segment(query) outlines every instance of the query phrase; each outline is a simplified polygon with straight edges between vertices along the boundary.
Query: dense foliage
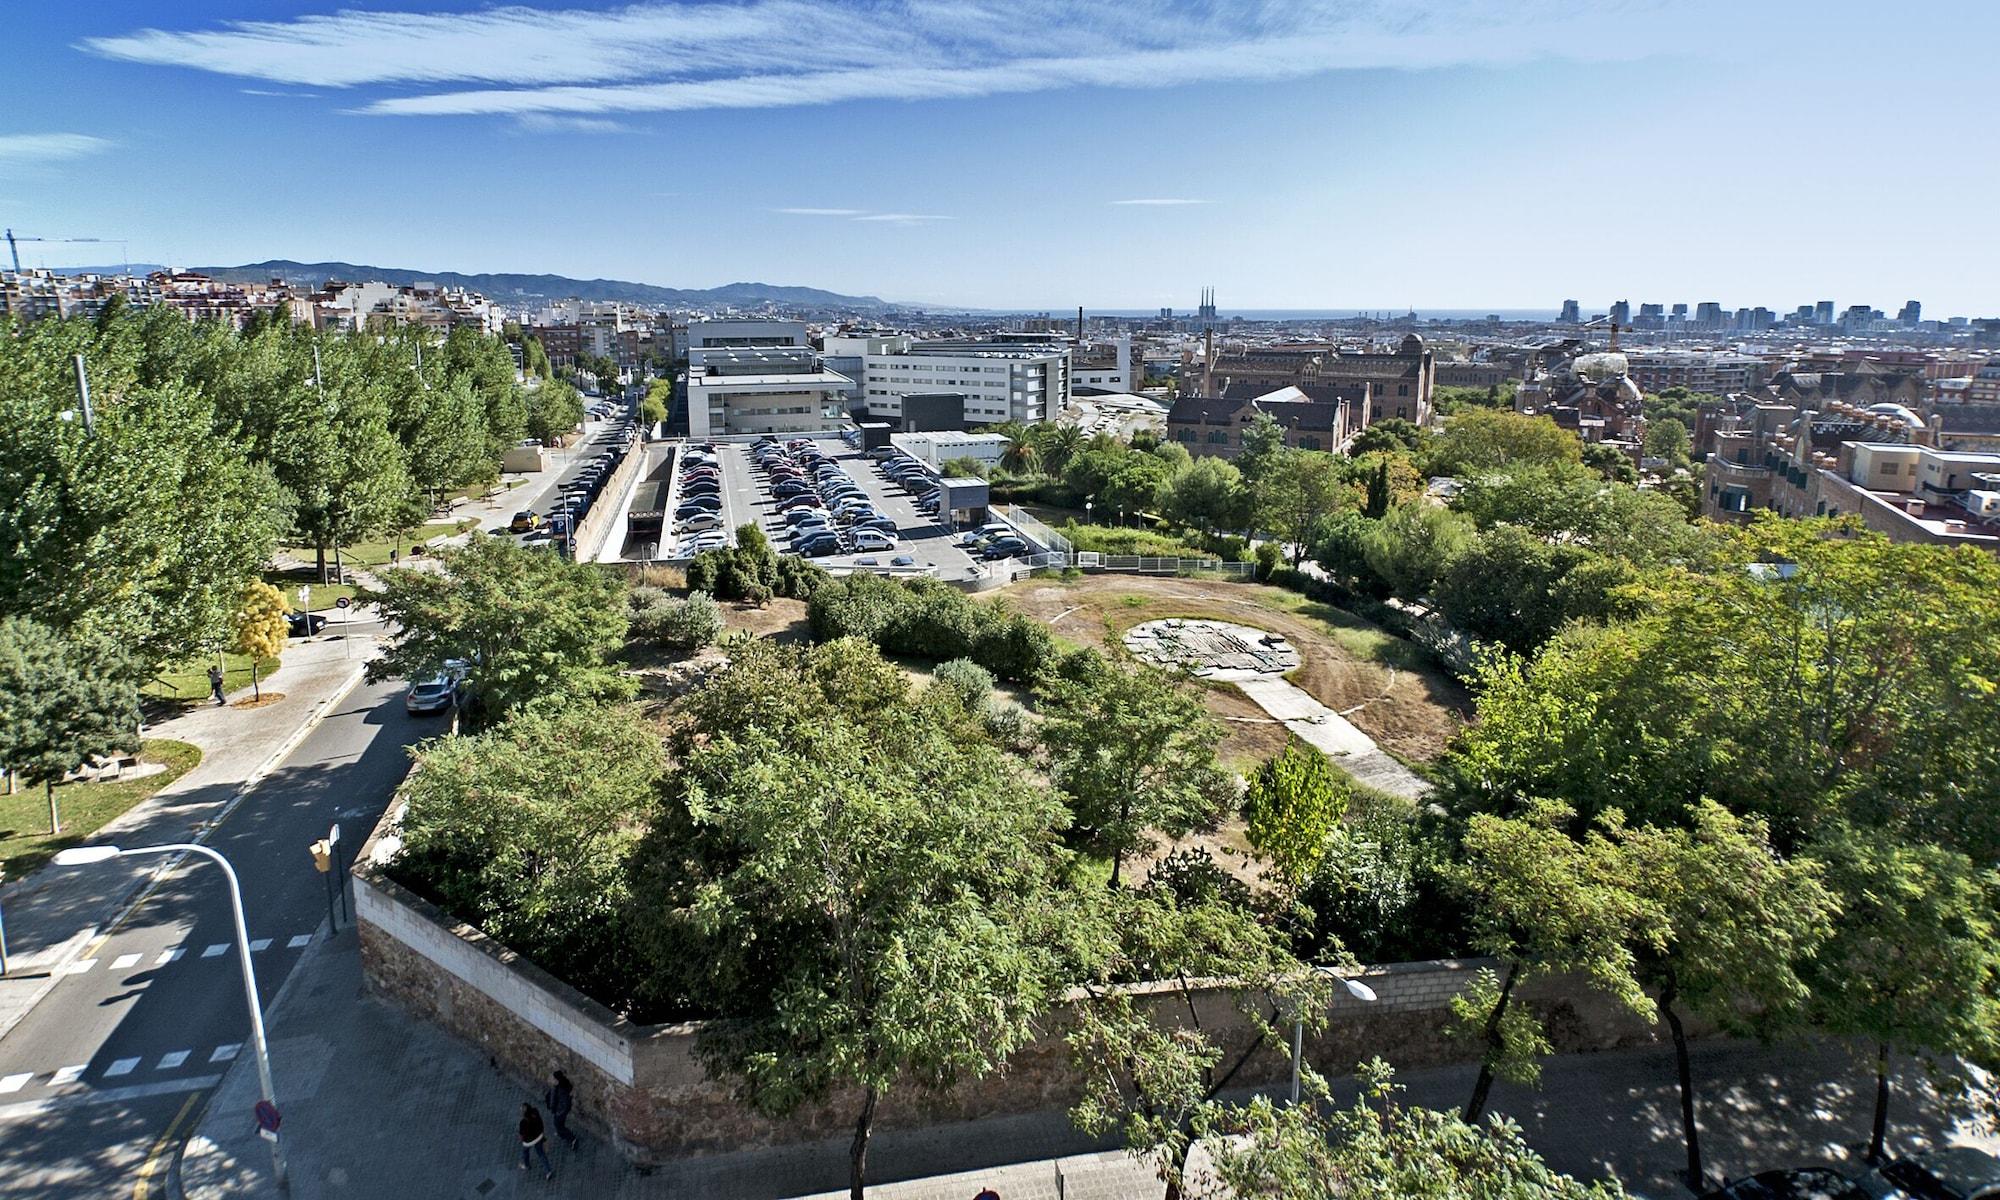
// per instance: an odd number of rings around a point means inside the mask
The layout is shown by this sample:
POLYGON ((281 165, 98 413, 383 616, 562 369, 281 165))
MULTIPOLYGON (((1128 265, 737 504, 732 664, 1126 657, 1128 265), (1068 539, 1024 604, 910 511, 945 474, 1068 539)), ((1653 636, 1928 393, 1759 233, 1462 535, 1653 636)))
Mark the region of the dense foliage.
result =
POLYGON ((947 584, 931 578, 893 579, 858 571, 840 579, 830 580, 813 593, 807 611, 813 636, 822 641, 855 636, 877 645, 884 653, 935 661, 971 659, 1005 681, 1033 682, 1056 655, 1054 638, 1044 624, 995 604, 979 602, 947 584))

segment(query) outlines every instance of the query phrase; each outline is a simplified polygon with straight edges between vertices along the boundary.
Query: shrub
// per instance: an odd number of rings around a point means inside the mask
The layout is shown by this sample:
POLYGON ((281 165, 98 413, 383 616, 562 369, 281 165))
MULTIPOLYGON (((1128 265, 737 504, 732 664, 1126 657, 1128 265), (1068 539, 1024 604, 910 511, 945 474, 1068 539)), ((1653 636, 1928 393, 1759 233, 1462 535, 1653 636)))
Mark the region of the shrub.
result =
POLYGON ((935 661, 970 659, 1001 679, 1030 683, 1055 655, 1055 641, 1046 626, 993 604, 979 603, 941 581, 927 578, 896 580, 865 573, 823 582, 810 597, 807 617, 815 640, 855 637, 872 642, 885 653, 935 661))
POLYGON ((1269 581, 1282 560, 1282 551, 1275 542, 1261 542, 1256 548, 1256 578, 1260 581, 1269 581))
POLYGON ((688 587, 728 600, 765 604, 774 596, 807 599, 828 577, 821 568, 794 556, 778 556, 763 533, 754 524, 745 524, 736 530, 737 545, 730 549, 712 549, 696 555, 685 572, 688 587))
POLYGON ((630 597, 632 634, 639 640, 688 652, 712 644, 721 635, 724 625, 720 609, 708 594, 696 590, 684 600, 674 598, 660 588, 643 586, 633 589, 630 597))
POLYGON ((992 673, 971 659, 959 658, 940 663, 933 673, 937 685, 955 694, 967 712, 976 715, 983 714, 988 704, 994 681, 992 673))
POLYGON ((1002 704, 989 707, 984 723, 987 734, 1000 747, 1017 752, 1026 752, 1033 744, 1032 725, 1027 711, 1016 704, 1002 704))

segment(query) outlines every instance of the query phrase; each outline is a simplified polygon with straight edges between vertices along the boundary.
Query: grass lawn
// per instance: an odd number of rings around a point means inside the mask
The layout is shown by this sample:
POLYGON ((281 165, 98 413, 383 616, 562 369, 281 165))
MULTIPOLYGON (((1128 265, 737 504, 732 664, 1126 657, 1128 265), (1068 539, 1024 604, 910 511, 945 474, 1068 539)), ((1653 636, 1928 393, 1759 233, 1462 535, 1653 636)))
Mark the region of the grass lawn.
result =
MULTIPOLYGON (((157 677, 142 686, 141 694, 166 699, 188 699, 199 700, 210 695, 207 671, 214 659, 203 657, 164 669, 157 677)), ((248 656, 226 653, 223 657, 225 692, 231 692, 252 682, 251 660, 248 656)), ((281 659, 267 656, 258 663, 258 676, 267 681, 280 665, 281 659)))
POLYGON ((302 584, 310 587, 309 610, 330 614, 339 598, 344 597, 353 600, 360 590, 352 584, 323 584, 318 582, 316 570, 309 568, 302 571, 287 572, 267 569, 261 578, 279 588, 295 611, 299 609, 298 589, 302 584))
MULTIPOLYGON (((478 523, 472 518, 462 518, 457 520, 427 523, 416 528, 377 540, 366 540, 342 546, 341 557, 344 563, 359 566, 373 566, 387 564, 391 549, 401 549, 407 553, 409 547, 438 536, 460 533, 478 523)), ((316 561, 316 549, 310 546, 284 546, 285 550, 295 557, 308 561, 316 561)))
POLYGON ((49 836, 47 799, 42 786, 22 784, 18 795, 0 795, 0 863, 9 878, 18 878, 44 864, 59 850, 79 844, 98 829, 193 768, 201 758, 201 750, 188 743, 164 739, 143 740, 139 756, 142 762, 162 763, 165 771, 130 780, 59 785, 54 792, 63 827, 62 835, 49 836))

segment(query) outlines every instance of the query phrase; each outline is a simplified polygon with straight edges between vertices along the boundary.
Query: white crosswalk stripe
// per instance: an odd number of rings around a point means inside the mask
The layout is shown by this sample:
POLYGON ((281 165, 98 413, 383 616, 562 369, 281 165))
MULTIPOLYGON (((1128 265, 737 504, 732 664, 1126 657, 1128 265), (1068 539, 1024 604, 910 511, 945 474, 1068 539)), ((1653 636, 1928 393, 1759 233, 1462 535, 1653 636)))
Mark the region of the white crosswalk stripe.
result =
POLYGON ((230 1043, 217 1046, 210 1055, 208 1061, 214 1063, 232 1060, 239 1052, 241 1048, 241 1043, 230 1043))
POLYGON ((113 1077, 122 1076, 131 1072, 139 1065, 141 1059, 134 1057, 117 1060, 110 1064, 103 1073, 105 1077, 113 1077))
POLYGON ((110 966, 112 970, 124 970, 138 963, 143 956, 134 952, 117 957, 110 966))
POLYGON ((74 1065, 61 1068, 52 1073, 50 1081, 51 1086, 56 1086, 75 1082, 82 1076, 88 1065, 74 1065))
POLYGON ((311 943, 311 934, 303 934, 291 937, 287 943, 287 947, 293 949, 303 948, 311 943))
POLYGON ((11 1093, 21 1090, 32 1077, 32 1073, 19 1073, 0 1078, 0 1093, 11 1093))
POLYGON ((155 966, 163 966, 177 961, 185 955, 185 948, 175 948, 161 953, 155 960, 155 966))
POLYGON ((184 1064, 190 1056, 191 1051, 183 1050, 177 1050, 163 1055, 156 1066, 156 1070, 169 1070, 177 1068, 184 1064))
POLYGON ((229 943, 217 943, 210 945, 203 950, 201 957, 206 958, 217 957, 227 952, 231 948, 229 943))
POLYGON ((70 963, 63 970, 63 974, 75 975, 87 972, 97 965, 98 960, 94 958, 89 958, 70 963))
POLYGON ((269 948, 272 943, 272 939, 267 938, 253 940, 250 944, 250 949, 254 952, 261 952, 269 948))

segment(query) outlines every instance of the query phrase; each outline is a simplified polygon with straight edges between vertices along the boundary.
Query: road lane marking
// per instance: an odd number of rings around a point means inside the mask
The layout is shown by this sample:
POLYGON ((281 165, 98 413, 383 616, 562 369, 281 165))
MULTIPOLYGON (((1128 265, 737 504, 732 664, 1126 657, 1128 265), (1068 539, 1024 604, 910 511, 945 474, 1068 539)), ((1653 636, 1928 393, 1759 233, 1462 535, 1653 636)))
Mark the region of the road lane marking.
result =
POLYGON ((139 1064, 142 1060, 134 1056, 113 1061, 103 1072, 104 1077, 116 1077, 131 1073, 139 1064))
POLYGON ((230 1043, 216 1046, 208 1059, 209 1064, 232 1060, 239 1052, 241 1048, 241 1043, 230 1043))
POLYGON ((307 934, 293 936, 287 943, 287 948, 294 949, 302 948, 310 944, 312 935, 307 934))
POLYGON ((99 960, 95 958, 87 958, 67 964, 63 969, 62 973, 66 975, 75 975, 84 973, 94 968, 99 960))
POLYGON ((155 960, 155 966, 163 966, 177 961, 185 955, 185 948, 175 948, 161 953, 155 960))
POLYGON ((134 1200, 147 1200, 152 1188, 152 1177, 166 1166, 166 1153, 173 1142, 174 1136, 201 1098, 200 1092, 189 1095, 173 1119, 152 1146, 137 1175, 133 1192, 134 1200))
POLYGON ((117 957, 110 966, 112 970, 124 970, 138 963, 143 956, 134 952, 117 957))
POLYGON ((190 1056, 190 1050, 178 1050, 163 1055, 156 1066, 155 1070, 170 1070, 182 1066, 190 1056))
POLYGON ((0 1106, 0 1123, 39 1116, 55 1111, 128 1101, 152 1096, 204 1091, 221 1082, 221 1074, 207 1074, 115 1088, 95 1089, 41 1099, 0 1106))
POLYGON ((87 1064, 62 1067, 51 1074, 50 1085, 55 1086, 71 1083, 78 1081, 87 1068, 87 1064))
POLYGON ((0 1078, 0 1093, 10 1093, 20 1091, 32 1077, 32 1073, 19 1073, 0 1078))
POLYGON ((269 948, 272 943, 272 939, 268 938, 254 939, 250 944, 250 948, 252 952, 261 952, 269 948))
POLYGON ((203 950, 201 957, 206 958, 217 957, 225 953, 230 947, 229 943, 218 943, 210 945, 203 950))

